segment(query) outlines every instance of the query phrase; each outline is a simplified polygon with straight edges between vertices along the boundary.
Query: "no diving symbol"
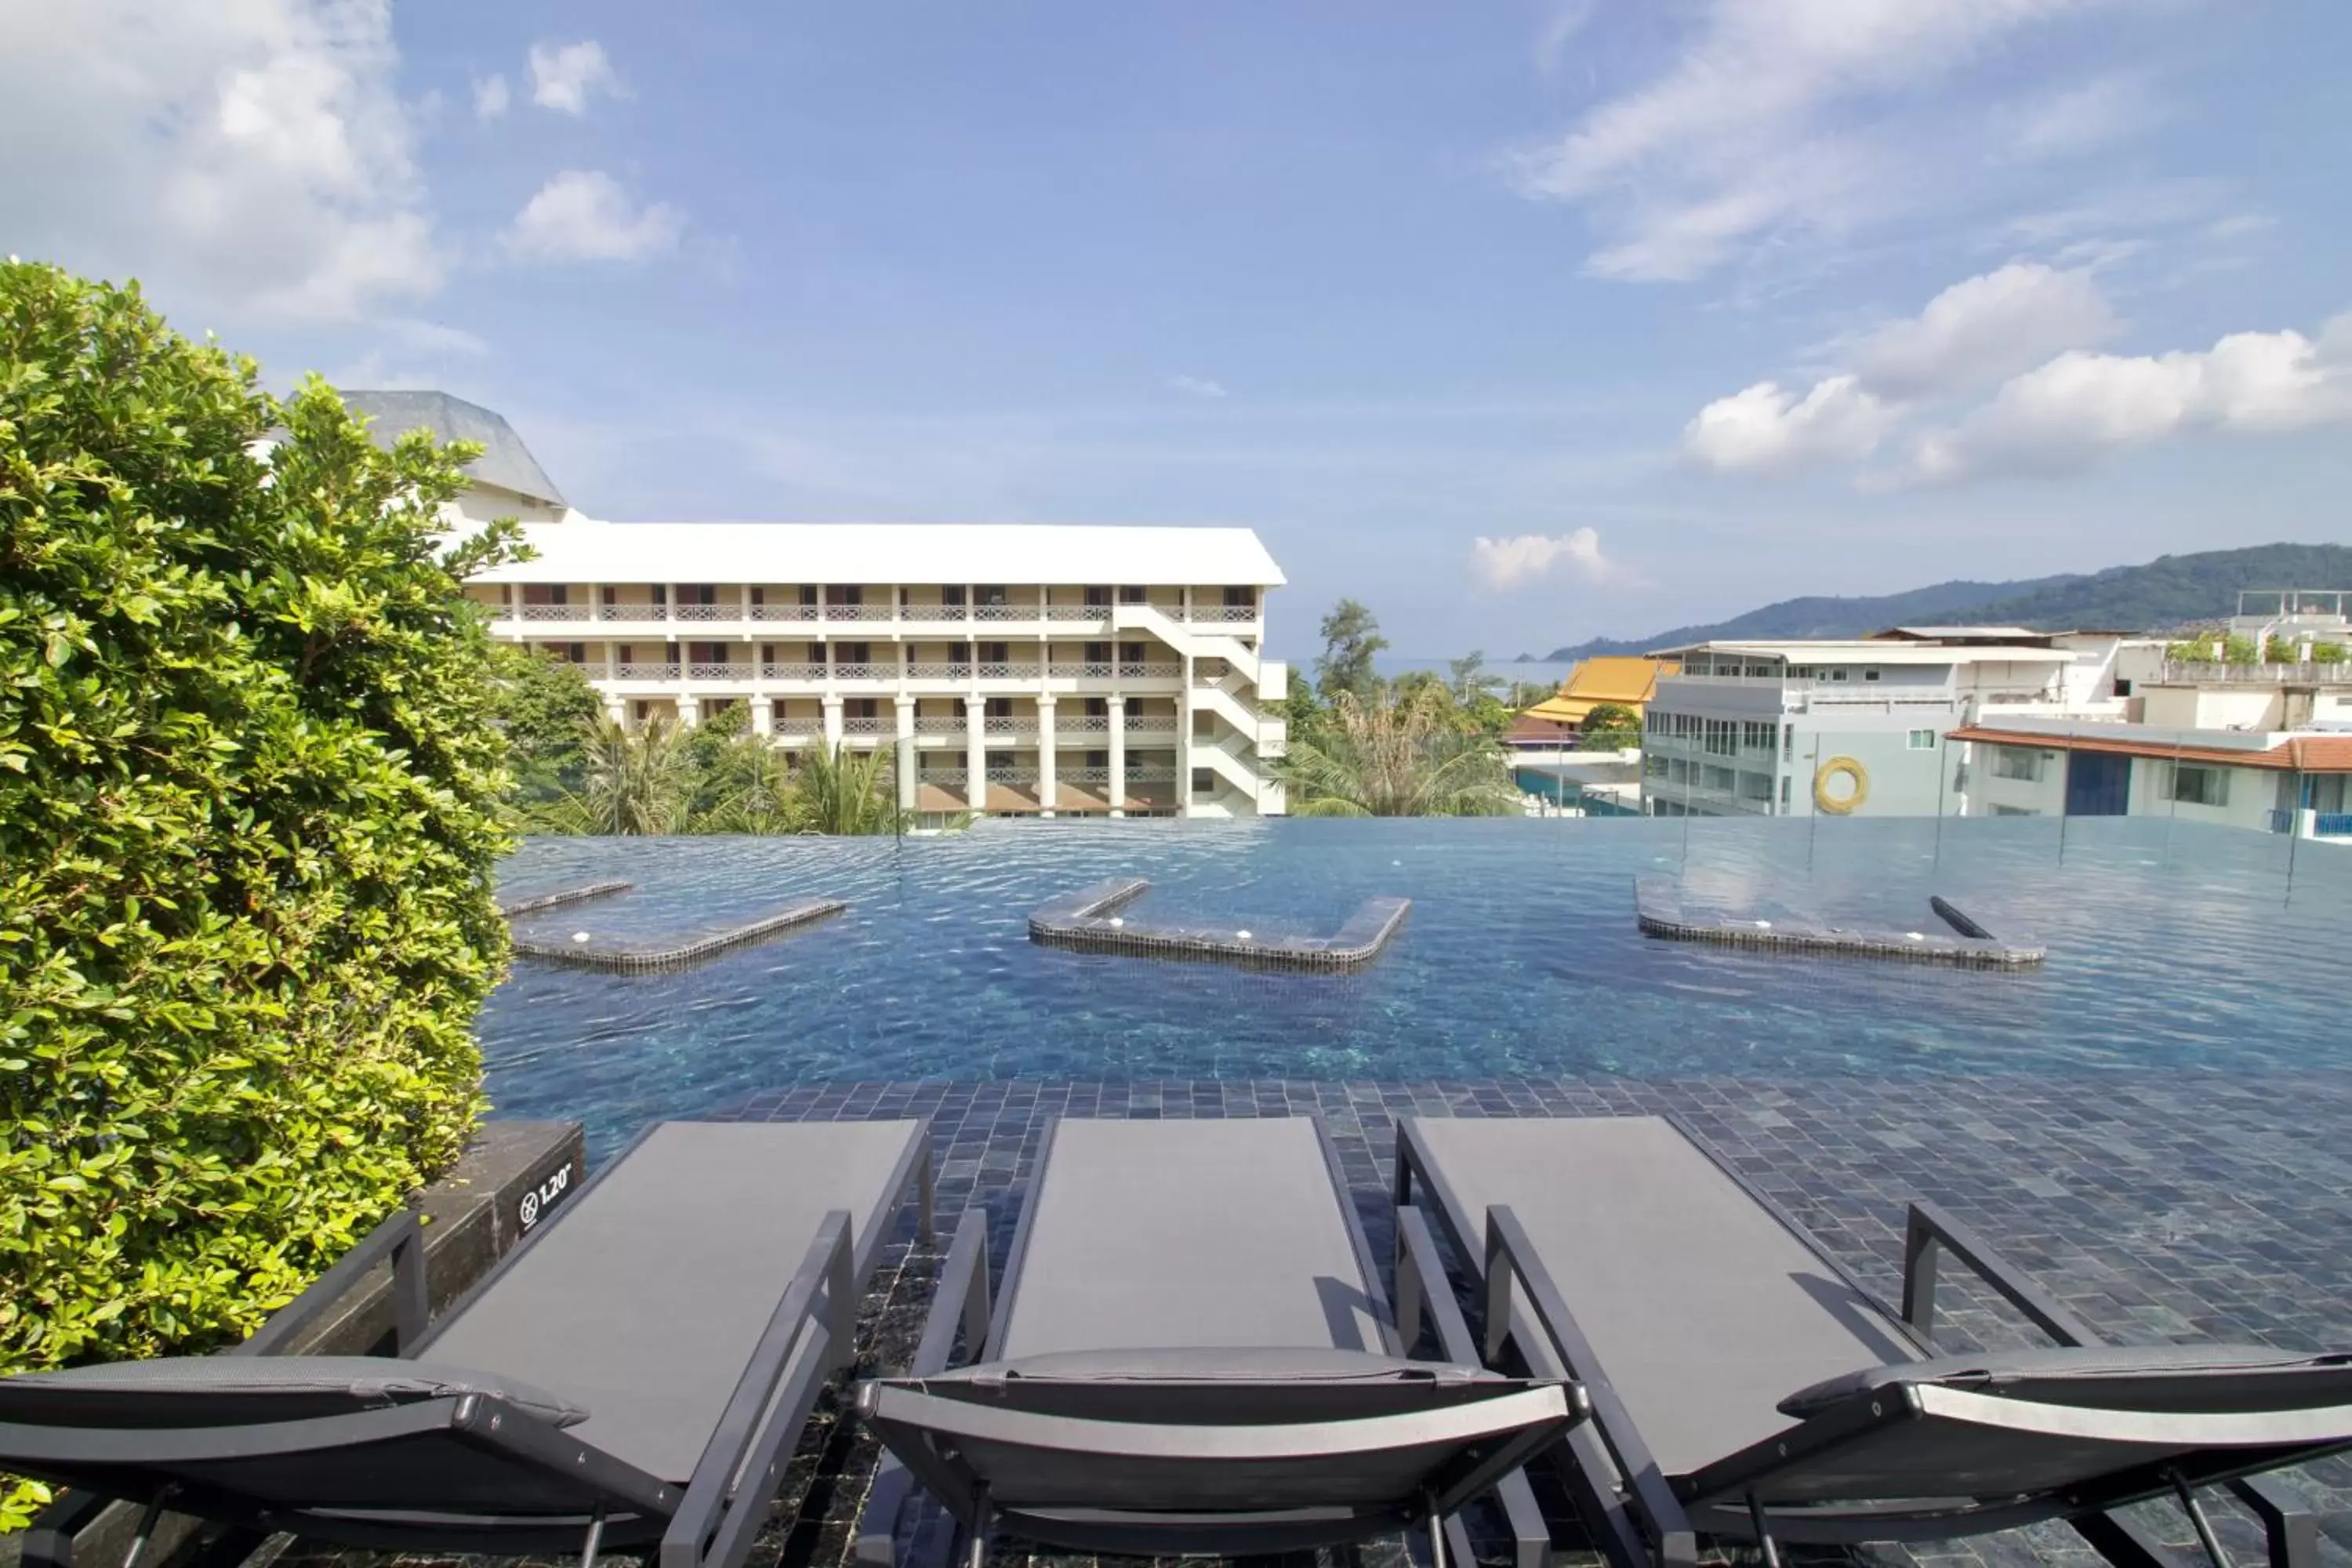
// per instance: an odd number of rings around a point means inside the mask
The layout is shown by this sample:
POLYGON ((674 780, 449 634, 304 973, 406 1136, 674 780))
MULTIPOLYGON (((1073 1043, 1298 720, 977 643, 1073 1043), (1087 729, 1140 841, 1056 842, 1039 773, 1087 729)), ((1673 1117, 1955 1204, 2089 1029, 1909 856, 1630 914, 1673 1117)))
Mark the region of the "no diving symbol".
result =
POLYGON ((534 1226, 545 1210, 552 1206, 567 1192, 570 1176, 569 1163, 560 1168, 534 1188, 526 1190, 519 1201, 518 1216, 520 1230, 527 1232, 534 1226))
POLYGON ((521 1228, 528 1230, 535 1225, 540 1212, 540 1199, 537 1192, 533 1190, 524 1194, 520 1199, 519 1215, 521 1228))

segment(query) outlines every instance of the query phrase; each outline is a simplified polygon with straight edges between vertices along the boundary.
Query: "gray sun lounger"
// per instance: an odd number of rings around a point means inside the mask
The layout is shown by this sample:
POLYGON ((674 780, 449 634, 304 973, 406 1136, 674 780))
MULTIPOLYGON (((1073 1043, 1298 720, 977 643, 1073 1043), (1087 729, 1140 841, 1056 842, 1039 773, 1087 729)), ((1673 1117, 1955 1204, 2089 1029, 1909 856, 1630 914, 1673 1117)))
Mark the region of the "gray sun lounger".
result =
POLYGON ((278 1531, 327 1544, 412 1552, 578 1553, 591 1565, 600 1545, 659 1550, 662 1568, 730 1568, 743 1560, 824 1379, 848 1363, 857 1298, 910 1190, 930 1226, 927 1122, 656 1125, 583 1186, 430 1327, 416 1217, 395 1215, 244 1344, 220 1356, 170 1358, 0 1379, 0 1468, 71 1488, 26 1558, 66 1564, 71 1531, 105 1499, 147 1505, 142 1541, 163 1506, 253 1539, 278 1531), (396 1327, 393 1357, 283 1354, 379 1264, 392 1264, 396 1327))
POLYGON ((2307 1561, 2315 1550, 2312 1524, 2260 1473, 2352 1447, 2352 1358, 2241 1346, 2110 1346, 1964 1227, 1927 1203, 1909 1212, 1903 1310, 1893 1310, 1863 1288, 1796 1223, 1668 1119, 1402 1119, 1398 1131, 1397 1199, 1423 1191, 1463 1267, 1483 1284, 1488 1359, 1510 1341, 1535 1372, 1574 1377, 1587 1387, 1594 1418, 1568 1436, 1563 1474, 1599 1543, 1619 1567, 1695 1562, 1697 1534, 1786 1542, 1930 1542, 2063 1519, 2111 1560, 2140 1565, 2169 1559, 2147 1528, 2109 1510, 2164 1496, 2181 1503, 2208 1554, 2225 1568, 2197 1490, 2225 1483, 2264 1520, 2273 1563, 2307 1561), (1933 1342, 1937 1261, 1948 1252, 2059 1343, 2059 1350, 1951 1355, 1933 1342))
MULTIPOLYGON (((986 1216, 971 1209, 960 1224, 910 1371, 865 1385, 860 1407, 895 1458, 877 1479, 858 1552, 866 1563, 921 1556, 947 1542, 901 1523, 919 1488, 946 1510, 975 1565, 997 1532, 1073 1551, 1158 1555, 1257 1553, 1346 1543, 1425 1526, 1443 1562, 1441 1521, 1564 1432, 1581 1411, 1579 1392, 1559 1379, 1507 1377, 1480 1367, 1465 1331, 1457 1360, 1412 1362, 1327 1138, 1313 1120, 1060 1121, 1048 1128, 993 1303, 985 1269, 986 1216), (966 1331, 967 1365, 948 1366, 958 1326, 966 1331)), ((1460 1316, 1434 1268, 1439 1315, 1460 1316)))

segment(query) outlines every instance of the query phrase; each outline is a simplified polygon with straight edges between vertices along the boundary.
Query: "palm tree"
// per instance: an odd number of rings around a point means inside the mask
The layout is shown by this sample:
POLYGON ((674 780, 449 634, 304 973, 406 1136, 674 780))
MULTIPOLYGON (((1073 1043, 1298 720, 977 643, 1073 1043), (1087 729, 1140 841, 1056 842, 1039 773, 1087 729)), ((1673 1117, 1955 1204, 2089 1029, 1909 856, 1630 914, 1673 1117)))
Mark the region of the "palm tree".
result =
POLYGON ((1392 816, 1510 815, 1519 810, 1519 799, 1503 754, 1491 738, 1465 731, 1458 711, 1444 686, 1430 680, 1367 703, 1348 691, 1334 699, 1324 722, 1308 735, 1294 738, 1279 767, 1291 794, 1290 811, 1298 816, 1392 816))
POLYGON ((904 815, 895 801, 895 754, 894 751, 850 752, 836 745, 811 751, 795 778, 794 792, 803 818, 803 831, 843 835, 890 834, 902 830, 904 815))
POLYGON ((535 814, 539 826, 560 831, 604 835, 653 836, 678 832, 686 827, 693 790, 692 769, 674 726, 655 718, 633 731, 606 716, 592 722, 583 750, 583 784, 577 792, 566 792, 535 814))

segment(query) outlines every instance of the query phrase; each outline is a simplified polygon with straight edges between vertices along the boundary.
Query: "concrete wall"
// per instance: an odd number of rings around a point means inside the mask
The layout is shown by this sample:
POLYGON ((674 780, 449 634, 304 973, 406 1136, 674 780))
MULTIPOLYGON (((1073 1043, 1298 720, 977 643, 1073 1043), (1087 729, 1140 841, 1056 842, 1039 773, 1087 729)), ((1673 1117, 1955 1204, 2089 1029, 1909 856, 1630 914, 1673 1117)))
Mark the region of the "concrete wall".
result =
POLYGON ((1943 743, 1942 735, 1952 716, 1938 713, 1829 715, 1819 712, 1790 716, 1796 730, 1794 761, 1784 765, 1791 776, 1789 816, 1813 814, 1816 773, 1836 757, 1857 762, 1867 774, 1867 794, 1851 816, 1927 816, 1958 814, 1961 803, 1954 783, 1962 748, 1943 743), (1912 750, 1909 732, 1916 730, 1933 731, 1937 742, 1928 750, 1912 750))
POLYGON ((1968 797, 1967 816, 1986 816, 2021 813, 2048 816, 2063 815, 2068 753, 2055 749, 1999 746, 1977 742, 1971 746, 1967 766, 1968 797), (1999 775, 1999 758, 2004 752, 2038 757, 2038 777, 2030 779, 2011 778, 1999 775))

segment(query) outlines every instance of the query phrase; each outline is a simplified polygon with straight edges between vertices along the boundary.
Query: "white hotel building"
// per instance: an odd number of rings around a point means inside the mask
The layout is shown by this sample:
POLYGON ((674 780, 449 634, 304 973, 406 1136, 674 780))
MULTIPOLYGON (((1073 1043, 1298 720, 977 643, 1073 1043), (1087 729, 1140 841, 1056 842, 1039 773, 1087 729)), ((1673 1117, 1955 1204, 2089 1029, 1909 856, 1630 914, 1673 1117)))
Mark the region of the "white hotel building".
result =
POLYGON ((486 571, 467 585, 497 635, 580 665, 614 718, 633 727, 656 720, 691 725, 730 708, 746 708, 751 730, 791 753, 816 746, 894 749, 899 804, 927 816, 964 813, 1236 817, 1282 814, 1285 795, 1271 768, 1286 744, 1286 667, 1263 656, 1266 592, 1286 580, 1260 541, 1247 529, 597 521, 569 509, 499 416, 438 394, 345 393, 383 442, 418 425, 486 444, 457 510, 470 519, 519 516, 536 558, 486 571))

